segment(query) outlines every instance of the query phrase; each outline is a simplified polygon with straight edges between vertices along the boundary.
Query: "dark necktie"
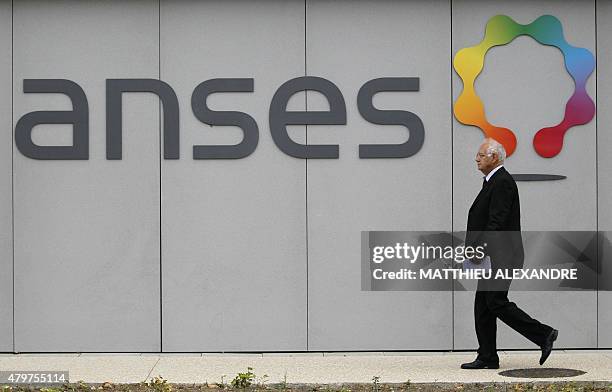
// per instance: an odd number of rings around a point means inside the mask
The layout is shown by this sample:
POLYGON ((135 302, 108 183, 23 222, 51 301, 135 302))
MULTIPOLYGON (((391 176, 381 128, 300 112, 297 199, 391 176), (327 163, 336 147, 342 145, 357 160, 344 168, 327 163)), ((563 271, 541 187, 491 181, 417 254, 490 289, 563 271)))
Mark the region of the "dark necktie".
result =
POLYGON ((483 178, 483 182, 482 187, 483 188, 486 186, 487 182, 486 178, 487 177, 483 178))

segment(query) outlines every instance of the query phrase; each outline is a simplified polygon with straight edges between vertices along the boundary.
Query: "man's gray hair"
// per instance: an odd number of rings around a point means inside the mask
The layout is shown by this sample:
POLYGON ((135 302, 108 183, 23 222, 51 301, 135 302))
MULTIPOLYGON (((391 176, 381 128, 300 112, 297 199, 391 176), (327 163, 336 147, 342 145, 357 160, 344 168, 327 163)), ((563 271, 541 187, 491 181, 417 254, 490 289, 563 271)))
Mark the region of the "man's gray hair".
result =
POLYGON ((494 139, 492 138, 486 138, 485 141, 487 144, 487 150, 486 148, 487 155, 491 155, 492 153, 496 154, 500 162, 504 162, 506 156, 506 152, 505 149, 502 144, 501 144, 494 139))

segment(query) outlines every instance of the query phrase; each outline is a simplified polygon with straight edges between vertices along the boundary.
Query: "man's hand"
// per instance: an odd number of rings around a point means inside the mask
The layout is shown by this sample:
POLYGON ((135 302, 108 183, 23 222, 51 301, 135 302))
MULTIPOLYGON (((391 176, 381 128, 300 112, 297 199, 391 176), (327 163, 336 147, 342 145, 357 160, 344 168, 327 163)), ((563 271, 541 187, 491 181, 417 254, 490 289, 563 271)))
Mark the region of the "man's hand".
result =
POLYGON ((488 256, 483 253, 481 253, 482 255, 482 257, 479 257, 479 255, 475 255, 475 257, 471 259, 472 263, 477 264, 479 264, 483 262, 488 256))
POLYGON ((483 258, 475 259, 467 259, 467 260, 463 262, 463 270, 478 269, 482 269, 487 270, 491 269, 491 262, 490 255, 489 257, 488 255, 483 258))

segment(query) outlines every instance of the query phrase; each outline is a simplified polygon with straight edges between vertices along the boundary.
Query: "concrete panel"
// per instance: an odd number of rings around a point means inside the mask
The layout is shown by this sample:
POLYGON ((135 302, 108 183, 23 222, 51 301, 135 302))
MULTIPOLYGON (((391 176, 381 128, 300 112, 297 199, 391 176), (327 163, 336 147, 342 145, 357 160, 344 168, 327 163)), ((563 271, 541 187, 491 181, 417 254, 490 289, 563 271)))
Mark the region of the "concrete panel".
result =
MULTIPOLYGON (((347 125, 329 126, 308 126, 308 144, 340 144, 339 160, 308 160, 308 171, 309 317, 309 350, 383 350, 448 349, 452 347, 452 292, 362 292, 360 273, 360 232, 364 230, 449 230, 451 226, 450 97, 450 5, 448 1, 391 2, 307 1, 307 73, 332 80, 343 93, 347 108, 347 125), (359 144, 376 143, 401 143, 407 139, 405 127, 375 125, 361 118, 357 106, 357 92, 366 81, 380 77, 420 77, 420 92, 379 93, 373 100, 377 108, 413 111, 422 119, 425 130, 425 140, 422 149, 413 157, 398 159, 358 159, 359 144)), ((327 110, 327 103, 317 94, 308 94, 308 110, 327 110)))
MULTIPOLYGON (((533 136, 540 128, 557 124, 563 117, 566 101, 573 93, 573 81, 565 69, 561 52, 555 48, 542 46, 529 37, 522 36, 505 46, 495 47, 488 52, 483 70, 476 83, 476 88, 484 103, 487 117, 491 123, 513 129, 519 141, 515 153, 507 159, 506 166, 511 173, 561 174, 567 176, 565 180, 550 182, 519 182, 523 230, 596 230, 595 121, 570 129, 565 136, 564 148, 558 156, 548 159, 540 157, 532 147, 533 136)), ((524 24, 529 23, 541 15, 550 14, 559 18, 564 28, 564 35, 571 44, 595 51, 595 18, 594 2, 574 1, 489 1, 453 1, 453 55, 463 47, 475 45, 482 40, 486 23, 494 15, 505 14, 524 24)), ((511 294, 511 298, 534 317, 560 330, 557 347, 578 347, 591 348, 596 346, 596 334, 597 292, 519 292, 511 294)), ((475 166, 474 157, 483 136, 478 128, 462 125, 455 120, 453 144, 453 205, 455 230, 465 230, 468 208, 481 187, 482 176, 475 166)), ((461 349, 477 347, 473 323, 473 293, 455 293, 455 349, 461 349)), ((498 348, 534 348, 531 343, 499 323, 498 348)), ((461 80, 453 73, 453 98, 457 97, 461 90, 461 80)), ((595 99, 595 74, 588 80, 587 91, 595 99)))
POLYGON ((612 348, 612 290, 612 286, 608 282, 612 281, 612 233, 612 176, 608 168, 612 166, 612 115, 608 109, 612 103, 612 44, 608 38, 612 32, 612 1, 597 1, 597 58, 598 72, 597 95, 598 102, 597 143, 598 187, 598 222, 599 230, 604 232, 600 246, 601 252, 601 281, 607 284, 600 284, 600 290, 598 294, 598 341, 599 347, 612 348))
MULTIPOLYGON (((158 5, 156 1, 104 1, 88 2, 66 1, 14 2, 14 124, 23 114, 37 110, 71 110, 68 97, 60 94, 23 94, 23 78, 64 78, 78 82, 87 95, 89 104, 90 158, 86 161, 55 161, 33 160, 15 151, 15 350, 20 351, 160 351, 159 226, 159 102, 152 94, 126 94, 124 101, 123 160, 107 161, 105 155, 105 78, 156 78, 158 74, 158 5)), ((71 125, 42 125, 34 129, 33 140, 42 145, 71 144, 71 125)))
MULTIPOLYGON (((269 104, 276 89, 287 80, 304 75, 304 3, 300 1, 163 1, 161 8, 161 76, 175 88, 180 102, 182 127, 180 160, 162 162, 163 351, 286 351, 306 349, 306 239, 305 161, 285 155, 273 144, 268 125, 269 104), (239 110, 252 116, 259 126, 259 144, 252 154, 242 159, 192 160, 192 145, 235 144, 242 140, 242 131, 236 127, 211 127, 198 121, 191 110, 191 94, 198 83, 212 78, 254 78, 254 93, 220 93, 211 95, 207 102, 213 110, 239 110)), ((293 103, 295 109, 304 109, 304 98, 293 103)), ((304 139, 304 126, 292 130, 304 139)))
POLYGON ((0 352, 13 350, 13 279, 12 230, 12 161, 11 108, 11 74, 12 60, 11 51, 12 39, 11 2, 3 0, 0 4, 0 56, 0 104, 0 117, 2 133, 0 135, 0 166, 2 170, 0 174, 0 352))
MULTIPOLYGON (((601 262, 599 266, 600 277, 598 283, 598 314, 598 348, 612 348, 612 332, 609 331, 612 329, 612 311, 610 310, 612 306, 612 231, 608 230, 600 233, 599 251, 599 255, 601 262)), ((605 194, 600 187, 600 196, 606 195, 605 194)), ((607 201, 600 199, 600 209, 602 204, 607 201)), ((604 224, 609 226, 609 221, 604 224)), ((603 143, 597 147, 601 148, 603 143)))

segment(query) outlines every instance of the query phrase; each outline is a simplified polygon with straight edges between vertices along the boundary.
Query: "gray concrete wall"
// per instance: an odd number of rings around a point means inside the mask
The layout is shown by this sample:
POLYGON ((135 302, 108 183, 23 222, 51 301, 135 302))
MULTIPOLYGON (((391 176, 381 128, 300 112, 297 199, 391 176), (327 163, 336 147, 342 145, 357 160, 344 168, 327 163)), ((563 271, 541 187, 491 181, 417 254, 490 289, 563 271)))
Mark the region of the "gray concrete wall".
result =
MULTIPOLYGON (((306 191, 305 161, 285 155, 273 144, 267 121, 270 102, 275 91, 285 81, 304 74, 304 2, 279 0, 260 2, 245 1, 161 2, 161 78, 171 84, 179 97, 182 119, 181 160, 162 162, 162 206, 163 348, 167 351, 279 350, 284 351, 306 350, 306 191), (213 78, 254 78, 254 93, 219 93, 211 95, 207 104, 214 110, 237 110, 248 113, 259 125, 259 141, 257 149, 248 157, 235 160, 193 160, 191 145, 236 144, 242 139, 242 132, 237 127, 204 125, 192 115, 190 95, 198 83, 213 78)), ((304 126, 293 127, 296 138, 304 139, 304 126)), ((295 99, 293 110, 304 110, 304 99, 295 99)))
POLYGON ((0 282, 0 351, 12 351, 13 347, 13 272, 12 193, 12 174, 11 97, 11 76, 12 44, 11 40, 12 16, 11 2, 3 0, 0 4, 0 119, 1 126, 0 139, 0 282))
MULTIPOLYGON (((484 68, 475 85, 485 105, 490 123, 514 130, 518 140, 516 152, 505 162, 510 173, 542 173, 567 175, 567 179, 555 182, 519 182, 522 230, 596 230, 596 191, 595 120, 583 126, 574 127, 566 133, 563 151, 554 158, 546 159, 539 156, 532 147, 533 136, 540 128, 556 124, 563 119, 566 101, 573 92, 573 81, 564 68, 563 55, 558 49, 541 45, 529 37, 523 35, 507 45, 493 48, 487 54, 484 68)), ((463 47, 475 45, 483 39, 485 23, 496 14, 506 14, 522 24, 530 23, 540 15, 549 14, 557 16, 563 25, 565 39, 575 46, 584 47, 595 53, 595 2, 525 1, 453 1, 453 54, 463 47)), ((511 300, 535 318, 560 330, 558 345, 565 347, 597 347, 597 292, 569 292, 536 292, 510 293, 511 300)), ((454 230, 465 230, 468 210, 481 185, 481 173, 476 170, 474 159, 482 134, 478 128, 465 126, 454 120, 453 126, 454 230)), ((473 328, 473 293, 455 292, 455 349, 477 348, 476 337, 473 328)), ((534 345, 499 321, 498 348, 528 348, 534 345)), ((588 81, 587 91, 595 100, 595 74, 588 81)), ((454 74, 453 92, 455 97, 461 92, 461 80, 454 74)))
MULTIPOLYGON (((597 97, 598 101, 597 124, 598 128, 597 137, 598 222, 599 230, 603 233, 600 249, 602 281, 612 281, 612 276, 612 216, 612 176, 608 168, 612 167, 612 120, 612 114, 609 109, 612 104, 612 46, 608 38, 612 32, 612 1, 597 1, 597 44, 598 50, 597 97)), ((598 341, 599 347, 612 347, 612 291, 598 291, 598 341)))
MULTIPOLYGON (((347 110, 347 126, 308 126, 308 142, 314 144, 337 143, 341 146, 339 160, 308 160, 308 220, 309 350, 374 350, 449 349, 452 345, 452 292, 361 292, 360 267, 360 231, 365 230, 451 230, 451 167, 440 163, 450 157, 450 117, 438 115, 450 106, 448 61, 450 24, 449 2, 385 2, 307 1, 307 73, 333 80, 344 94, 347 110), (357 109, 357 94, 363 83, 376 77, 421 77, 421 92, 390 92, 378 94, 373 101, 379 109, 411 110, 422 119, 426 132, 423 148, 417 155, 404 159, 358 159, 359 143, 401 143, 410 136, 403 126, 375 125, 363 119, 357 109), (416 200, 429 200, 424 205, 416 200), (410 39, 419 36, 428 40, 410 39)), ((327 104, 314 94, 309 94, 308 110, 324 110, 327 104)))
MULTIPOLYGON (((14 3, 14 47, 13 106, 14 124, 23 114, 36 110, 71 110, 70 99, 60 94, 24 94, 22 86, 24 78, 65 78, 78 82, 87 95, 89 104, 90 156, 89 161, 45 161, 30 159, 16 151, 14 156, 15 278, 15 351, 158 351, 160 347, 160 272, 159 235, 160 226, 159 129, 158 100, 142 94, 125 97, 123 159, 118 161, 105 160, 105 78, 158 78, 158 9, 156 1, 58 2, 33 1, 14 3)), ((39 144, 71 144, 71 125, 45 125, 34 128, 33 139, 39 144)))
MULTIPOLYGON (((525 24, 545 13, 559 17, 569 43, 597 52, 599 73, 590 77, 588 92, 599 100, 599 120, 569 130, 562 153, 552 159, 539 158, 530 143, 538 128, 558 122, 573 87, 559 51, 524 37, 490 51, 476 85, 492 123, 509 126, 519 135, 518 149, 506 163, 511 172, 564 174, 566 181, 519 184, 524 230, 612 230, 608 193, 612 192, 608 151, 612 147, 606 103, 612 46, 603 38, 611 34, 612 1, 343 1, 306 0, 216 1, 14 1, 0 4, 0 119, 5 125, 0 145, 0 351, 167 351, 443 350, 476 348, 472 311, 473 292, 364 292, 360 285, 360 232, 364 230, 465 230, 468 209, 482 182, 472 160, 483 134, 476 128, 462 125, 452 118, 451 107, 462 86, 450 63, 457 50, 481 41, 486 21, 495 14, 506 14, 525 24), (25 78, 66 78, 81 85, 89 102, 90 158, 86 161, 40 161, 25 157, 11 143, 10 128, 26 113, 37 110, 70 110, 70 99, 60 94, 24 94, 22 85, 25 78), (287 156, 276 147, 270 135, 268 112, 273 93, 285 80, 304 75, 325 77, 338 86, 346 101, 347 125, 289 127, 294 141, 340 145, 340 159, 305 160, 287 156), (105 155, 105 82, 109 78, 161 78, 176 91, 180 108, 180 160, 161 160, 159 100, 152 94, 124 93, 123 160, 108 161, 105 155), (359 143, 400 143, 410 136, 404 127, 375 125, 363 119, 356 106, 358 89, 370 79, 390 77, 420 77, 420 92, 379 93, 373 100, 376 108, 414 111, 423 121, 426 138, 420 153, 406 159, 358 159, 359 143), (243 134, 237 127, 204 125, 193 116, 190 97, 197 84, 210 78, 254 78, 253 93, 216 93, 207 100, 213 110, 238 110, 253 116, 259 127, 259 144, 253 155, 237 160, 192 160, 192 145, 239 143, 243 134)), ((510 296, 529 313, 560 330, 558 347, 612 347, 612 294, 603 292, 515 293, 510 296)), ((34 141, 42 145, 71 144, 71 125, 45 125, 34 128, 34 141)), ((291 110, 327 110, 328 104, 319 93, 296 94, 288 104, 291 110)), ((526 340, 500 323, 499 348, 533 348, 526 340)))

